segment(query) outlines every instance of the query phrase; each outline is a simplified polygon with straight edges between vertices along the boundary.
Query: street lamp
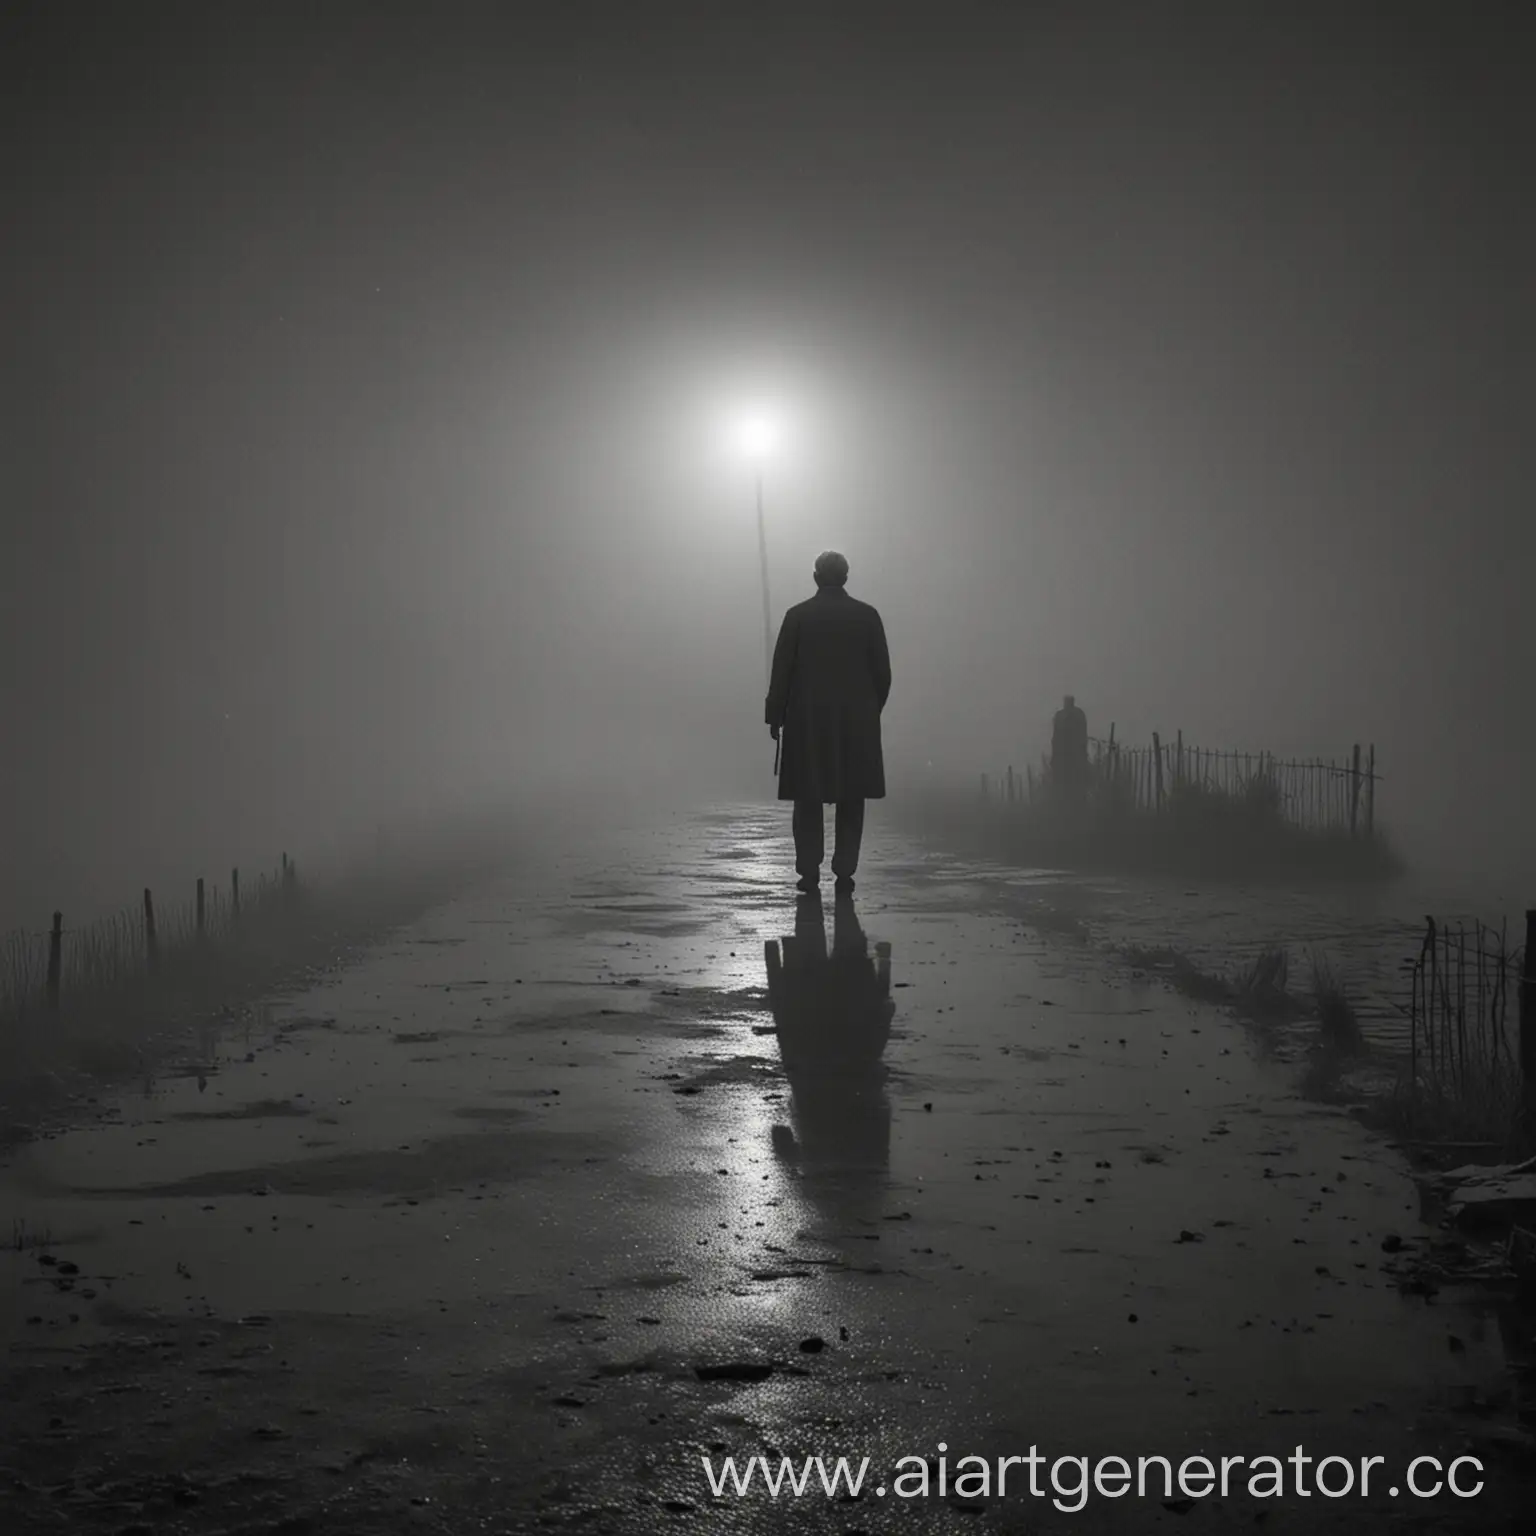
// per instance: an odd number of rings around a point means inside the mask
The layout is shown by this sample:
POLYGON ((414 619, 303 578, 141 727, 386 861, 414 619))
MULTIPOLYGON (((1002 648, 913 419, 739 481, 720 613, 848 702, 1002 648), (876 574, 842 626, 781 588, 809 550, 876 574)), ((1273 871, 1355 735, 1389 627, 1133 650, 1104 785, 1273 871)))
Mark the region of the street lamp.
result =
POLYGON ((753 467, 755 479, 757 522, 758 526, 763 612, 765 667, 768 683, 771 687, 772 646, 771 613, 763 497, 763 467, 777 442, 778 434, 774 423, 768 416, 758 413, 743 418, 738 427, 738 437, 743 452, 753 467))

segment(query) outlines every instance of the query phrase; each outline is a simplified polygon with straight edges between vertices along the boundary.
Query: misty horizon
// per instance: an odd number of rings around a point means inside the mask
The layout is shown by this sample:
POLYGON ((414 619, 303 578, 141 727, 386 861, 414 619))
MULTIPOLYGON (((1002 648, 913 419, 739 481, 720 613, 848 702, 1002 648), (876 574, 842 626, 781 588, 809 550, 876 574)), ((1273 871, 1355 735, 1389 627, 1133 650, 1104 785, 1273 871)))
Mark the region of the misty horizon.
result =
POLYGON ((1528 44, 1514 45, 1497 6, 1354 11, 1189 9, 1178 26, 1107 6, 888 11, 874 52, 855 13, 751 17, 687 8, 550 7, 522 32, 501 7, 55 6, 21 8, 5 22, 5 414, 12 550, 1 580, 10 826, 0 918, 40 927, 52 906, 130 901, 138 885, 373 836, 380 824, 567 790, 771 798, 752 475, 723 430, 732 413, 765 404, 786 429, 764 480, 773 618, 809 594, 816 552, 837 547, 887 624, 895 680, 885 726, 895 797, 928 768, 958 778, 1037 761, 1062 694, 1075 693, 1094 732, 1308 758, 1376 744, 1382 821, 1410 855, 1473 879, 1512 880, 1532 856, 1523 512, 1532 467, 1528 44))

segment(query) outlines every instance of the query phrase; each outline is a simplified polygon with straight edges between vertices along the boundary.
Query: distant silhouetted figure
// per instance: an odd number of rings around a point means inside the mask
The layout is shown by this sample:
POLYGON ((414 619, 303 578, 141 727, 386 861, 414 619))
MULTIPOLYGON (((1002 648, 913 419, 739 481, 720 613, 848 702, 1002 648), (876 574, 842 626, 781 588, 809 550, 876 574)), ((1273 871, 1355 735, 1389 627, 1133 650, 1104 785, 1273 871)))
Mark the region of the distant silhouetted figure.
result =
POLYGON ((824 851, 824 804, 836 805, 832 868, 838 891, 852 891, 861 846, 865 800, 886 795, 880 720, 891 686, 890 660, 883 624, 877 609, 847 594, 848 562, 841 554, 827 550, 815 561, 816 596, 787 609, 774 652, 764 716, 774 739, 782 744, 777 798, 793 802, 792 823, 800 890, 816 890, 824 851))
POLYGON ((1087 723, 1085 713, 1076 705, 1074 695, 1065 695, 1063 707, 1054 715, 1051 752, 1051 773, 1053 788, 1068 806, 1076 808, 1085 800, 1089 772, 1087 723))

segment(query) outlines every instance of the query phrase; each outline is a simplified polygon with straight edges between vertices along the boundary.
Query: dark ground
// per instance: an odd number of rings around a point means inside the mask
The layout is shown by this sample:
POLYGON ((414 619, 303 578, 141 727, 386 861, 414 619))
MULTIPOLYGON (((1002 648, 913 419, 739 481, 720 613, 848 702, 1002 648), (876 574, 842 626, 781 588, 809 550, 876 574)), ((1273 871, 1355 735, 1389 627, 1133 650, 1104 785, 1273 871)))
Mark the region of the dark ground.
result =
POLYGON ((312 992, 277 1003, 244 1034, 211 1038, 175 1072, 81 1113, 79 1125, 13 1150, 0 1168, 0 1342, 4 1342, 0 1531, 1020 1531, 1038 1529, 1507 1530, 1526 1504, 1529 1440, 1515 1422, 1516 1321, 1471 1289, 1426 1295, 1398 1283, 1433 1239, 1405 1164, 1347 1116, 1302 1097, 1294 1071, 1240 1026, 1022 922, 1052 892, 1049 878, 1009 882, 872 829, 854 912, 870 947, 891 945, 889 1045, 872 958, 832 968, 819 1012, 803 986, 767 1007, 764 942, 798 930, 803 959, 818 922, 856 939, 847 910, 795 908, 780 809, 749 807, 666 821, 544 857, 435 911, 312 992), (902 1457, 1022 1454, 1057 1456, 1383 1456, 1374 1498, 1100 1499, 1069 1515, 1011 1485, 1001 1500, 877 1497, 902 1457), (869 1456, 870 1486, 859 1500, 710 1496, 701 1456, 869 1456), (1414 1455, 1479 1456, 1487 1490, 1472 1500, 1387 1494, 1414 1455), (754 1364, 758 1380, 700 1379, 699 1366, 754 1364))

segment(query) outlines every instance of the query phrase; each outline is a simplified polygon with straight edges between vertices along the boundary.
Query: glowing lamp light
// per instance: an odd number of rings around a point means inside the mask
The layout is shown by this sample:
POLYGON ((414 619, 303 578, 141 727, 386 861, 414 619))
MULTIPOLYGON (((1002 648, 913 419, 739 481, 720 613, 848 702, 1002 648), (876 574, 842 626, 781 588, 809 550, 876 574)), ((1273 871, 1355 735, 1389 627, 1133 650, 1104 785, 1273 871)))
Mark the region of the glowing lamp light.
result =
POLYGON ((779 435, 776 425, 769 416, 760 413, 743 417, 737 425, 736 435, 738 444, 745 456, 755 463, 761 463, 769 457, 777 444, 779 435))

